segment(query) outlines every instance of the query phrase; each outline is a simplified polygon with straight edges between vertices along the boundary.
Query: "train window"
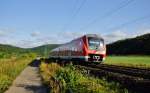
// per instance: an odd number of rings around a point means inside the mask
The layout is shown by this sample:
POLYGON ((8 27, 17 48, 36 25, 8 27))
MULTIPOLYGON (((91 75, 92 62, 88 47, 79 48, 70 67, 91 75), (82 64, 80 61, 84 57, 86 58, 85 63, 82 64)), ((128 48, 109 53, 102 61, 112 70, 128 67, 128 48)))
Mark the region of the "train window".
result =
POLYGON ((90 39, 89 37, 88 41, 89 49, 92 50, 99 50, 101 46, 102 48, 103 46, 103 41, 99 39, 90 39))

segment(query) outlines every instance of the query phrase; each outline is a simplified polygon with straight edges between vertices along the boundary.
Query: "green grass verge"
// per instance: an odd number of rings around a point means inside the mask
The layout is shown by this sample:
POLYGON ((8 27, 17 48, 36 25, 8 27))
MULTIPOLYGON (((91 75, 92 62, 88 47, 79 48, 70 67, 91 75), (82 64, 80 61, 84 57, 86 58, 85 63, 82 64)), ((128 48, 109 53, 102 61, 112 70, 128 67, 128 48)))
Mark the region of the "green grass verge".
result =
POLYGON ((114 82, 110 83, 109 83, 105 80, 100 79, 89 76, 85 74, 82 74, 82 71, 77 69, 73 66, 71 65, 63 67, 61 67, 58 65, 54 63, 49 64, 43 63, 42 63, 40 67, 41 74, 43 78, 45 84, 47 84, 51 89, 50 93, 68 93, 72 91, 74 93, 128 93, 128 91, 120 86, 119 84, 114 82))
POLYGON ((150 67, 150 56, 108 56, 105 61, 104 63, 109 64, 121 65, 125 66, 129 66, 142 67, 150 67))
POLYGON ((22 57, 17 58, 5 59, 1 59, 0 62, 0 93, 2 93, 9 88, 9 87, 12 83, 14 79, 15 79, 17 75, 19 75, 22 70, 32 61, 33 57, 33 56, 26 54, 24 55, 20 56, 22 57))

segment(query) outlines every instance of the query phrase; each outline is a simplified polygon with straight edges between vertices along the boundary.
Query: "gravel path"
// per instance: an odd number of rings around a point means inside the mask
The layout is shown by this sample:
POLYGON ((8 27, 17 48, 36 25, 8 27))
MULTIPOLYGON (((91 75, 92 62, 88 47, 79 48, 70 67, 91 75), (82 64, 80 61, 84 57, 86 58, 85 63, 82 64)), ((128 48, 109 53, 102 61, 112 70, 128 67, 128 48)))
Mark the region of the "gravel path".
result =
POLYGON ((31 65, 24 69, 20 75, 15 79, 12 85, 5 93, 47 93, 47 88, 43 85, 42 84, 41 78, 39 74, 39 68, 37 63, 39 63, 38 61, 34 61, 31 65))

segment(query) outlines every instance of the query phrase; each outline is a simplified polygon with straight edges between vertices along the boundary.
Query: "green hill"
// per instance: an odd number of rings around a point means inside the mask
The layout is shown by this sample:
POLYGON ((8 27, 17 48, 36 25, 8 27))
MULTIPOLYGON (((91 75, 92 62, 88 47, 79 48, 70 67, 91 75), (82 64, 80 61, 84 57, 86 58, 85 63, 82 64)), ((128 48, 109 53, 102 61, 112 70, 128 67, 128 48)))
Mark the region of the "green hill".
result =
POLYGON ((41 56, 48 56, 49 52, 53 49, 59 46, 59 44, 47 44, 49 45, 44 45, 32 48, 28 49, 28 51, 32 51, 32 52, 36 53, 41 56))
POLYGON ((26 49, 21 48, 9 45, 6 45, 0 44, 0 58, 7 58, 11 56, 17 56, 23 53, 27 52, 26 49))
POLYGON ((35 53, 37 53, 35 54, 42 56, 46 56, 44 55, 48 56, 48 54, 50 51, 52 49, 58 46, 58 44, 52 44, 44 45, 32 48, 23 48, 17 47, 10 45, 8 45, 0 44, 0 58, 8 58, 12 56, 19 56, 21 54, 28 53, 32 53, 30 52, 35 53))
POLYGON ((128 39, 122 40, 117 41, 111 44, 108 44, 107 47, 107 54, 109 55, 113 55, 111 54, 116 55, 150 55, 150 33, 146 34, 140 36, 136 36, 138 37, 128 39))

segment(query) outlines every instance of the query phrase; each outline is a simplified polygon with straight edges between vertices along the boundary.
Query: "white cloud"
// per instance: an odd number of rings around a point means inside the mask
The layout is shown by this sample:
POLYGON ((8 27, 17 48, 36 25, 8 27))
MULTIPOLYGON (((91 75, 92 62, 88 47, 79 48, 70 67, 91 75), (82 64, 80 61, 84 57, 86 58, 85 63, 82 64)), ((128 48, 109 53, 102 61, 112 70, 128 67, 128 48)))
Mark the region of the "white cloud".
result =
POLYGON ((0 44, 6 44, 10 45, 17 46, 16 43, 17 42, 12 39, 7 38, 3 38, 1 39, 0 40, 0 44))
POLYGON ((62 32, 60 33, 62 38, 69 38, 70 39, 79 37, 87 33, 83 32, 73 32, 65 31, 67 32, 62 32))
POLYGON ((16 47, 17 46, 24 48, 30 48, 39 46, 47 44, 56 44, 65 43, 61 41, 62 40, 57 38, 59 37, 55 37, 51 36, 52 37, 47 37, 39 38, 32 40, 22 40, 16 43, 16 47))
POLYGON ((103 35, 104 38, 106 43, 110 43, 118 40, 123 39, 130 37, 128 34, 122 31, 118 30, 119 31, 115 31, 109 34, 103 35))
POLYGON ((4 29, 0 29, 0 36, 6 36, 11 33, 11 31, 4 29))
POLYGON ((133 38, 137 36, 139 36, 145 34, 150 33, 150 29, 146 29, 137 31, 136 32, 131 34, 132 33, 126 33, 120 30, 116 31, 113 32, 102 36, 104 37, 106 43, 108 44, 109 43, 115 42, 115 41, 124 39, 129 38, 133 38))
POLYGON ((5 31, 1 30, 0 31, 0 36, 5 36, 6 35, 5 31))
POLYGON ((4 37, 7 36, 16 31, 15 29, 5 28, 0 28, 0 37, 4 37))
POLYGON ((40 34, 39 32, 37 35, 37 32, 31 33, 31 36, 37 37, 36 39, 35 39, 31 41, 32 40, 23 40, 19 41, 16 45, 20 47, 27 48, 35 47, 38 46, 46 44, 58 44, 65 43, 72 40, 73 39, 81 36, 85 33, 82 33, 78 32, 80 33, 76 32, 61 32, 49 35, 48 37, 47 35, 38 37, 37 38, 38 34, 40 34))
POLYGON ((140 30, 136 32, 133 36, 133 37, 138 36, 145 34, 150 33, 150 29, 142 29, 144 30, 140 30))
MULTIPOLYGON (((52 34, 49 36, 45 36, 44 38, 44 35, 42 39, 42 37, 35 39, 37 40, 30 41, 26 41, 28 40, 23 41, 19 44, 18 45, 18 46, 27 48, 28 47, 34 47, 39 46, 45 44, 56 44, 65 43, 72 40, 85 34, 86 34, 88 33, 76 32, 60 32, 62 33, 52 34)), ((102 35, 102 36, 105 40, 105 41, 107 44, 110 43, 114 42, 118 40, 129 38, 135 37, 139 35, 146 34, 144 33, 149 33, 150 31, 150 29, 145 29, 147 30, 139 31, 138 31, 132 34, 128 33, 123 32, 125 31, 118 30, 108 34, 102 35)))
POLYGON ((50 44, 51 43, 55 44, 62 43, 61 39, 59 37, 53 36, 48 36, 50 37, 39 38, 35 41, 40 42, 43 44, 50 44))
MULTIPOLYGON (((85 34, 89 34, 90 33, 82 32, 60 32, 52 34, 42 36, 39 32, 36 32, 32 33, 32 36, 35 37, 36 35, 36 38, 31 38, 31 40, 17 40, 6 37, 2 37, 0 40, 0 43, 7 44, 9 44, 25 48, 29 48, 39 46, 45 44, 56 44, 65 43, 71 41, 71 40, 81 36, 85 34)), ((105 40, 106 43, 110 43, 118 40, 129 38, 136 37, 136 36, 148 33, 150 33, 150 29, 145 29, 137 31, 136 31, 133 33, 132 34, 128 32, 127 34, 125 31, 118 30, 108 34, 103 34, 101 35, 105 40)), ((3 36, 8 35, 4 33, 3 32, 5 31, 0 30, 0 37, 3 36)))
POLYGON ((40 32, 36 31, 37 32, 33 32, 30 34, 32 37, 36 37, 40 35, 40 32))

